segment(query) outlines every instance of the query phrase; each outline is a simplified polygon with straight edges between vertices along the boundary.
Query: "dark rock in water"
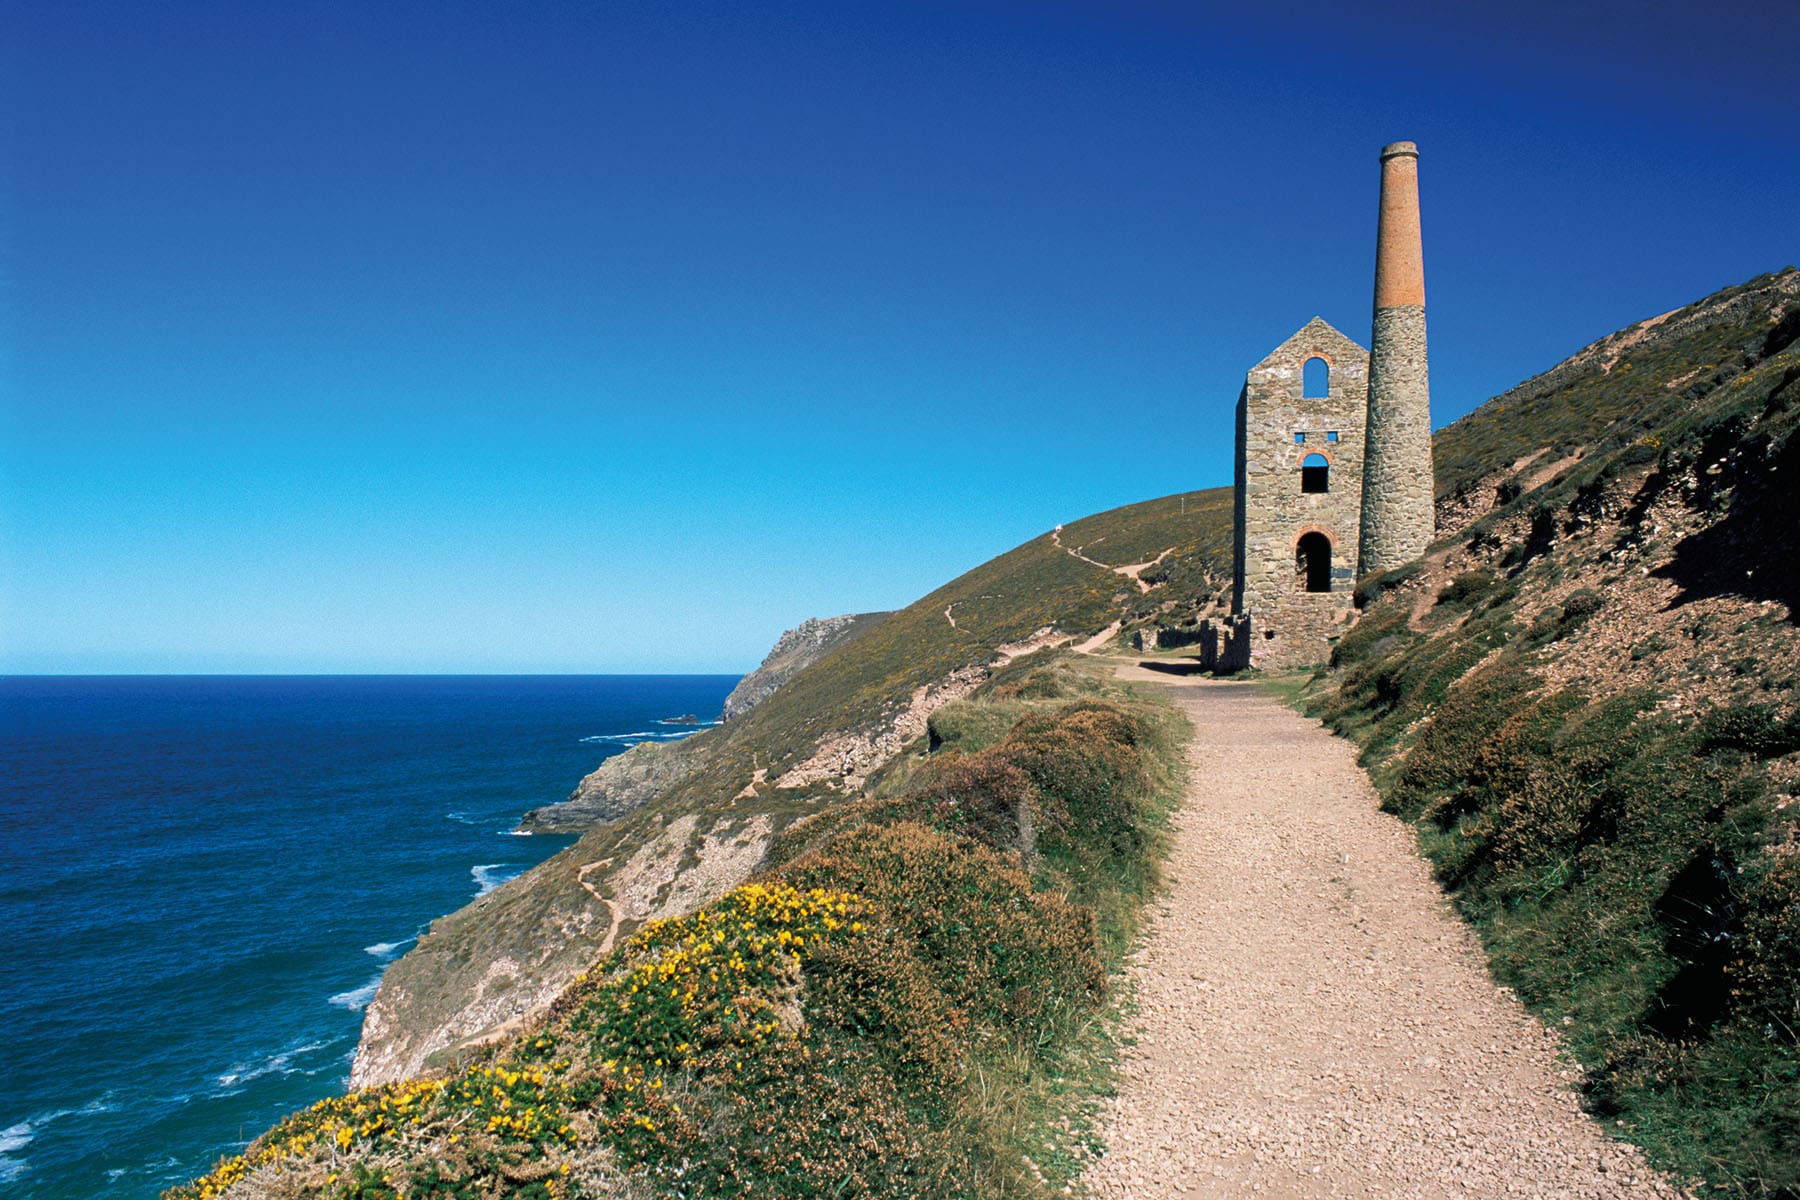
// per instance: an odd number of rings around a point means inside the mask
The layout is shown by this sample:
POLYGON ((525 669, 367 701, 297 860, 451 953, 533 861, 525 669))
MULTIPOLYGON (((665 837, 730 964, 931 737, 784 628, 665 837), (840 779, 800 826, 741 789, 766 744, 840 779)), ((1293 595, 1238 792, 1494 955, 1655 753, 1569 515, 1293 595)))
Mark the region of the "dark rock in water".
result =
POLYGON ((670 725, 699 726, 701 721, 697 714, 688 713, 677 717, 664 719, 658 723, 670 725))

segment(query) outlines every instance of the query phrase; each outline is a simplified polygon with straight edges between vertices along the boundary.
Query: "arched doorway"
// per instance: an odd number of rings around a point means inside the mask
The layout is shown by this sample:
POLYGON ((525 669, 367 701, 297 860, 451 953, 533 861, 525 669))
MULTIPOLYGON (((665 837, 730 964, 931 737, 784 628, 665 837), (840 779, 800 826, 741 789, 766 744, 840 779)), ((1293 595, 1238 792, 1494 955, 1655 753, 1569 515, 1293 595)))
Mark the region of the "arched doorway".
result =
POLYGON ((1298 590, 1309 592, 1331 592, 1332 546, 1330 540, 1324 533, 1313 531, 1302 535, 1296 544, 1296 585, 1298 590))

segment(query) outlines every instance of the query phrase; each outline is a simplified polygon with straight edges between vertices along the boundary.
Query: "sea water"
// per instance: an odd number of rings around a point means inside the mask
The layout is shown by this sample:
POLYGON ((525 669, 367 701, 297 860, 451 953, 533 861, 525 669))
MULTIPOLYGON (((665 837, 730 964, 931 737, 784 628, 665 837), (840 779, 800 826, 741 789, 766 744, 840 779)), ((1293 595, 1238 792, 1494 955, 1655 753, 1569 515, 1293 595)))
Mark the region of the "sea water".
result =
POLYGON ((344 1089, 362 1018, 386 965, 407 950, 428 923, 565 847, 572 839, 512 833, 523 810, 564 798, 584 773, 639 740, 673 740, 695 731, 680 716, 716 717, 735 676, 0 677, 0 963, 0 1196, 22 1200, 145 1200, 208 1169, 286 1113, 344 1089))

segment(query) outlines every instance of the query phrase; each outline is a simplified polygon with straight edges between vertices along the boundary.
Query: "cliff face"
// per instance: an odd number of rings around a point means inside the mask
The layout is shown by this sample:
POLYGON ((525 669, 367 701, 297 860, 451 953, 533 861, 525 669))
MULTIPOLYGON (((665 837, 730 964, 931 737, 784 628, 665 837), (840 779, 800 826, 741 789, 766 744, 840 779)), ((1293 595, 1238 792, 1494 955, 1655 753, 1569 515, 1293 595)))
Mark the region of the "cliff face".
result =
POLYGON ((723 718, 728 721, 742 716, 788 681, 792 676, 888 615, 884 612, 809 619, 796 628, 784 632, 757 669, 744 677, 725 700, 723 718))
MULTIPOLYGON (((519 828, 531 833, 582 833, 602 823, 620 819, 688 778, 715 749, 720 739, 708 730, 676 742, 643 742, 607 760, 582 780, 567 800, 528 811, 521 819, 519 828)), ((742 717, 804 669, 831 651, 853 639, 889 614, 873 613, 811 619, 783 633, 757 670, 745 676, 726 699, 723 716, 727 721, 742 717)))
POLYGON ((686 777, 709 748, 701 733, 677 742, 642 742, 607 760, 582 780, 567 800, 528 811, 521 818, 519 828, 530 833, 581 833, 603 822, 615 820, 630 813, 686 777))

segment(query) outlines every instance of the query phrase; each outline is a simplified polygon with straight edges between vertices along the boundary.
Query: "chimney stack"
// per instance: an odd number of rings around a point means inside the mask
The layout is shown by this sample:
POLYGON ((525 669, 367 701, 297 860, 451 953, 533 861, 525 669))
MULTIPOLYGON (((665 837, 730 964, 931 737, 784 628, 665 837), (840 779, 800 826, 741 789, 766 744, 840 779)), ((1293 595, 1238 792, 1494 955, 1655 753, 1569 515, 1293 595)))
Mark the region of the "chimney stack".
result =
POLYGON ((1359 576, 1386 571, 1421 557, 1434 534, 1434 501, 1421 234, 1417 179, 1418 149, 1413 142, 1395 142, 1381 152, 1382 167, 1361 517, 1359 576))

